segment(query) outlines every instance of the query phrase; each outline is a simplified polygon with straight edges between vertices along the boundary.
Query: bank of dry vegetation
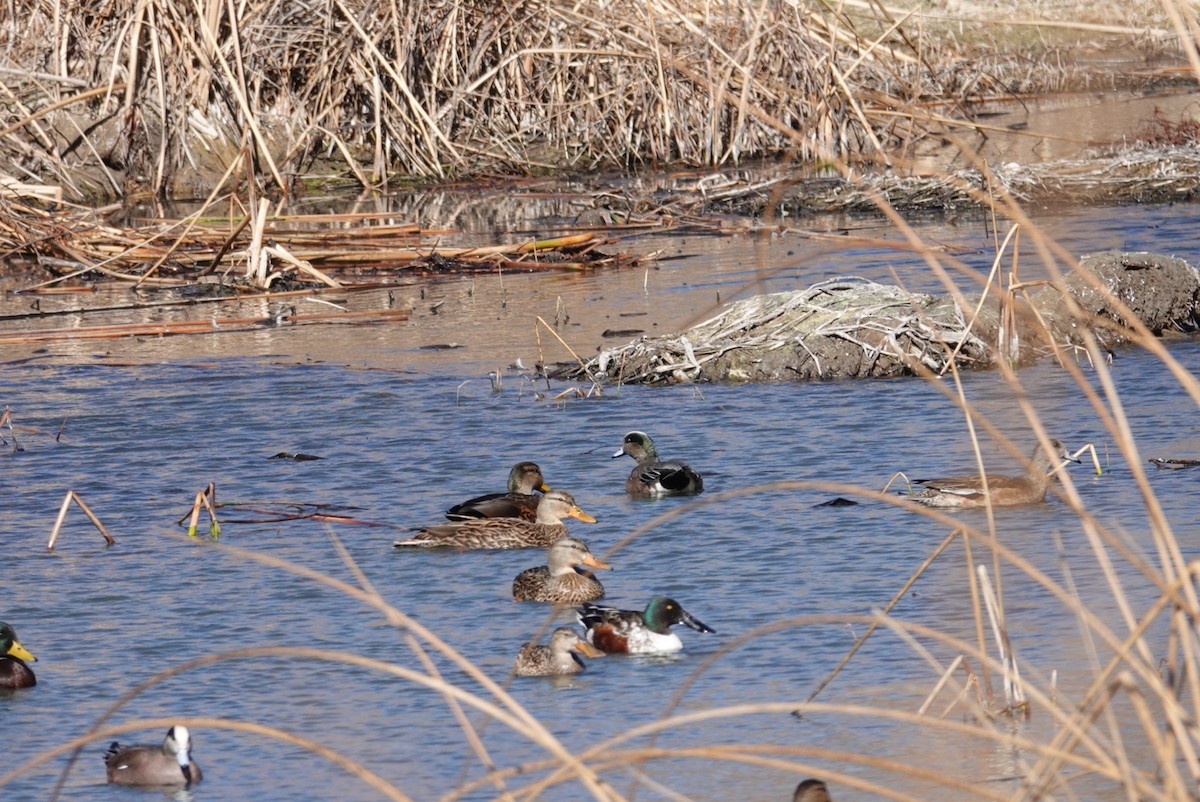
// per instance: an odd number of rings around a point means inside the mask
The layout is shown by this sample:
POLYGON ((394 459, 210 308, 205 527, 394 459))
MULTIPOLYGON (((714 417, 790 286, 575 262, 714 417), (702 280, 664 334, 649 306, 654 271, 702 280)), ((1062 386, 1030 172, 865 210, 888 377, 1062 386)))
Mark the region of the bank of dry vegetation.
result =
POLYGON ((887 10, 880 4, 800 2, 645 2, 628 0, 570 5, 546 0, 501 3, 453 0, 261 0, 233 5, 220 0, 62 3, 40 1, 2 6, 0 88, 6 123, 0 131, 0 162, 10 184, 53 187, 72 199, 200 194, 248 179, 284 192, 306 178, 384 188, 413 177, 674 164, 721 165, 763 156, 891 163, 927 137, 967 125, 978 102, 1075 87, 1110 88, 1118 81, 1163 79, 1165 73, 1090 67, 1085 56, 1118 46, 1147 57, 1175 48, 1168 16, 1154 6, 1112 8, 1113 25, 1082 24, 1080 11, 1044 5, 1016 11, 932 3, 920 13, 887 10), (1031 24, 1043 12, 1055 25, 1031 24))

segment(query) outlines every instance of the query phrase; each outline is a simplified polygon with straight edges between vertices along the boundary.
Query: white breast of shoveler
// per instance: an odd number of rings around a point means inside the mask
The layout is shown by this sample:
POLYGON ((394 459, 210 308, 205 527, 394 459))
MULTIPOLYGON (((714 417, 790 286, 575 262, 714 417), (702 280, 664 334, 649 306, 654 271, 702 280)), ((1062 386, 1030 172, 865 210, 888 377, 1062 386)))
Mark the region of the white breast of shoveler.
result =
POLYGON ((662 635, 644 627, 634 627, 628 632, 627 639, 629 653, 668 653, 680 651, 682 647, 682 642, 678 635, 671 631, 662 635))

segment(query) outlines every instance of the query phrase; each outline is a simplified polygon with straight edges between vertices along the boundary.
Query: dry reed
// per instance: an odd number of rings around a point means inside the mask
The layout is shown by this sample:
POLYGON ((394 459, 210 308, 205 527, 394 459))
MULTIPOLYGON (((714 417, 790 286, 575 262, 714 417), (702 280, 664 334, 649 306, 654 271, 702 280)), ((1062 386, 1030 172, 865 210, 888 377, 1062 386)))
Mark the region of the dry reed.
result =
POLYGON ((603 166, 734 163, 765 155, 889 162, 935 130, 929 110, 965 123, 969 105, 982 100, 1096 82, 1112 72, 1073 65, 1069 50, 1046 43, 1065 28, 1064 45, 1082 38, 1146 41, 1147 30, 1065 23, 1037 28, 1028 52, 1022 43, 988 38, 1003 29, 985 18, 971 21, 892 11, 879 4, 765 3, 614 0, 603 4, 452 2, 448 0, 225 3, 117 0, 100 8, 36 2, 11 15, 11 4, 0 8, 0 29, 9 39, 0 87, 13 119, 0 133, 3 185, 75 198, 203 195, 237 173, 290 193, 306 178, 388 188, 413 176, 445 177, 464 173, 591 169, 603 166))

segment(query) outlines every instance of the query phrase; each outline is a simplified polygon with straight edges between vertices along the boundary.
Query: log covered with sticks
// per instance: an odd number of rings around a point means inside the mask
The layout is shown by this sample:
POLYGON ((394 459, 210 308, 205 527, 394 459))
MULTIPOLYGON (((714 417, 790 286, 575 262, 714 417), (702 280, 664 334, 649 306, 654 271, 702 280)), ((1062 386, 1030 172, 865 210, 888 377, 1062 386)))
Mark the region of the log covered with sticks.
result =
POLYGON ((758 296, 731 303, 716 316, 682 333, 633 341, 621 347, 603 350, 588 362, 563 365, 555 372, 558 377, 611 383, 768 382, 795 380, 833 380, 943 373, 950 369, 986 369, 1004 358, 1017 365, 1028 364, 1049 355, 1083 351, 1091 337, 1100 349, 1111 349, 1135 338, 1139 327, 1151 335, 1194 329, 1200 273, 1182 259, 1146 253, 1100 253, 1083 256, 1077 269, 1060 282, 1034 281, 960 297, 913 293, 899 287, 853 278, 826 281, 802 290, 758 296))

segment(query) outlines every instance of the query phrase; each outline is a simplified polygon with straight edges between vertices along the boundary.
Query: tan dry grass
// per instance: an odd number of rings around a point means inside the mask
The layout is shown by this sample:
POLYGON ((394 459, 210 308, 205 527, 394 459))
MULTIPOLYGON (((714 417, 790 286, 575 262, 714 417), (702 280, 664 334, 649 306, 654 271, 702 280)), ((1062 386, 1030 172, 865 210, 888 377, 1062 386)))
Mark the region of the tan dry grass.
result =
MULTIPOLYGON (((409 176, 441 177, 485 171, 583 170, 602 166, 733 163, 756 156, 885 160, 927 133, 923 108, 931 102, 954 110, 964 101, 1062 84, 1070 69, 1049 58, 970 52, 952 38, 986 39, 988 30, 1012 40, 1011 18, 1001 13, 980 23, 949 19, 939 8, 917 14, 870 5, 829 6, 818 2, 661 0, 652 4, 631 0, 572 5, 545 0, 500 3, 444 0, 261 0, 237 4, 208 0, 60 4, 44 0, 0 21, 8 45, 0 62, 0 93, 12 122, 0 130, 0 171, 19 184, 61 185, 69 197, 176 195, 210 190, 241 159, 245 176, 287 190, 300 178, 343 179, 366 186, 387 186, 409 176)), ((1088 35, 1130 37, 1131 31, 1088 35)))

